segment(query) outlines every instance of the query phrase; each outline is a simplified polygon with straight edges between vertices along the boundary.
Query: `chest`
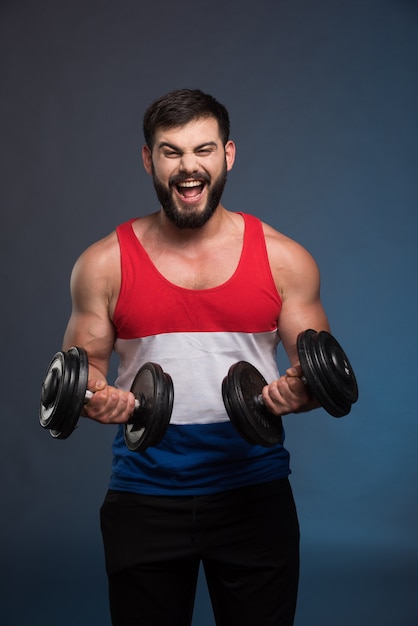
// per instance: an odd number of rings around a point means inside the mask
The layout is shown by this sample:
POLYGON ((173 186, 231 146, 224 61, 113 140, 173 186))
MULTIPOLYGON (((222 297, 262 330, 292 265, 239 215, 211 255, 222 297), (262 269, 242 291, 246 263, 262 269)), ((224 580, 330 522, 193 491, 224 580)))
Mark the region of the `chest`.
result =
POLYGON ((242 234, 217 241, 203 247, 178 246, 174 248, 144 239, 141 246, 130 238, 125 240, 121 233, 122 269, 122 281, 116 309, 113 318, 118 338, 129 339, 136 337, 155 337, 160 334, 208 332, 242 332, 246 333, 275 332, 281 307, 281 299, 273 280, 263 241, 250 239, 251 243, 244 245, 242 234))
POLYGON ((172 250, 155 247, 147 250, 148 256, 160 274, 171 283, 180 287, 193 290, 211 289, 227 282, 235 273, 239 264, 242 250, 242 241, 236 241, 215 245, 204 250, 192 252, 184 250, 172 250))

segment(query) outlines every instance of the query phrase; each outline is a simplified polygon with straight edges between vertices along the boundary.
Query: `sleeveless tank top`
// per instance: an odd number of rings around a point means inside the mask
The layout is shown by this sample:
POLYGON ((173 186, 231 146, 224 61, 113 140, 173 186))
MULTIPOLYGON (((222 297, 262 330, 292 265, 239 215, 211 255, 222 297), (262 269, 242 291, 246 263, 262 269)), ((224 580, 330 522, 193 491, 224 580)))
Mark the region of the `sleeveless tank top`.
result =
POLYGON ((129 451, 124 442, 122 425, 118 430, 113 445, 113 464, 109 488, 153 495, 198 495, 217 492, 282 478, 289 475, 289 455, 282 443, 270 448, 249 444, 237 432, 229 420, 222 399, 222 381, 232 364, 240 360, 250 361, 269 382, 279 376, 276 360, 276 351, 279 340, 277 325, 282 303, 271 273, 261 222, 252 216, 241 213, 245 226, 241 256, 235 272, 225 283, 209 289, 195 290, 180 287, 167 280, 154 265, 132 229, 133 219, 116 228, 121 258, 121 288, 113 319, 116 331, 115 350, 120 360, 116 386, 128 390, 139 367, 148 361, 156 362, 172 377, 174 386, 174 406, 168 430, 159 445, 140 452, 129 451))

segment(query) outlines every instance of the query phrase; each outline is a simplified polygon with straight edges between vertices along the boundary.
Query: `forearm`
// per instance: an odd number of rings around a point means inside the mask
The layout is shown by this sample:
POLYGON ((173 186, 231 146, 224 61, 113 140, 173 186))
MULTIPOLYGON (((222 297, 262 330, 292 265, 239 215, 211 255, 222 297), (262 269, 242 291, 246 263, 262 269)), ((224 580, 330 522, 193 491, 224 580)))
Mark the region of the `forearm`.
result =
POLYGON ((102 423, 123 423, 128 420, 134 409, 134 396, 129 392, 118 389, 108 384, 106 379, 111 355, 114 343, 114 336, 113 325, 92 323, 91 316, 77 315, 72 314, 66 330, 63 341, 63 350, 75 345, 84 348, 87 352, 89 364, 88 379, 88 390, 93 392, 93 396, 83 408, 82 415, 102 423))

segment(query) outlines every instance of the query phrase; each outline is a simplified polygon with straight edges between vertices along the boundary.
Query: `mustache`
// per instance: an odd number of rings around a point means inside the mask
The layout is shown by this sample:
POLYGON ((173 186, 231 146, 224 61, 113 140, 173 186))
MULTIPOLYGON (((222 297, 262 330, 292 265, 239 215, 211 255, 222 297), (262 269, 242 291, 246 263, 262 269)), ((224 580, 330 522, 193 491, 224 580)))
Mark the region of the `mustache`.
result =
POLYGON ((169 186, 170 188, 188 180, 192 179, 206 184, 210 184, 211 180, 210 176, 204 172, 196 172, 191 174, 178 174, 173 176, 169 178, 169 186))

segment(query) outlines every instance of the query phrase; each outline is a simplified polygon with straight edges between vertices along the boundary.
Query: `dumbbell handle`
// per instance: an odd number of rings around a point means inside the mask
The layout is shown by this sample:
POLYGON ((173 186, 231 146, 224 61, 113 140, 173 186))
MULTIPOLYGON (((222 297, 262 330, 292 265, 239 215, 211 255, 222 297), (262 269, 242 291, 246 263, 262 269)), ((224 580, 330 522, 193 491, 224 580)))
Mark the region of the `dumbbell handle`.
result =
MULTIPOLYGON (((86 390, 85 397, 85 403, 86 403, 93 397, 94 393, 89 390, 86 390)), ((135 399, 135 406, 134 410, 138 410, 141 406, 141 405, 138 399, 136 397, 135 399)))

